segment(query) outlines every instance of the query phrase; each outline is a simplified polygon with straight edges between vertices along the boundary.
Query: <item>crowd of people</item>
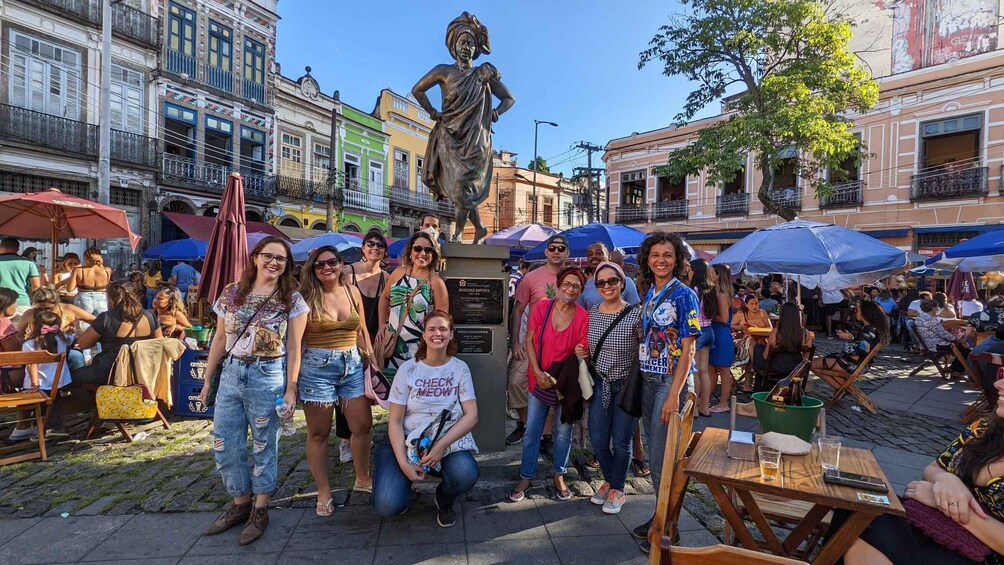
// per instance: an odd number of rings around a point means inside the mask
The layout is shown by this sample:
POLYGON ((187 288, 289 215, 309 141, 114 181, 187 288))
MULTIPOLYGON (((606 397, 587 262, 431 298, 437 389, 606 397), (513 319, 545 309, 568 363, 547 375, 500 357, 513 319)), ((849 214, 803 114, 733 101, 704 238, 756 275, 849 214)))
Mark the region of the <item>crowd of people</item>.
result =
MULTIPOLYGON (((941 349, 955 344, 967 351, 1004 352, 1004 300, 960 304, 957 313, 943 295, 875 289, 809 292, 799 301, 776 280, 736 281, 726 266, 691 259, 679 234, 649 233, 639 250, 637 277, 627 275, 622 255, 599 241, 589 246, 584 267, 569 264, 569 241, 559 233, 544 242, 546 262, 534 269, 523 262, 513 278, 507 404, 517 424, 505 443, 522 445, 518 482, 505 494, 508 501, 523 501, 537 473, 541 454, 550 459, 554 497, 563 501, 573 497, 565 481, 573 444, 588 450, 605 480, 590 499, 607 515, 621 512, 628 475, 650 476, 658 490, 668 423, 690 391, 696 392, 698 415, 727 411, 734 385, 747 392, 767 386, 755 374, 786 374, 806 358, 827 374, 852 373, 873 349, 896 339, 941 349), (815 357, 810 320, 849 344, 842 352, 815 357), (976 346, 973 339, 979 324, 992 318, 997 334, 976 346), (939 322, 970 316, 973 328, 953 332, 939 322), (594 379, 591 392, 579 385, 580 363, 586 363, 594 379), (572 437, 578 425, 589 442, 572 437), (743 367, 743 379, 733 379, 735 366, 743 367)), ((433 475, 442 479, 435 492, 438 525, 450 528, 456 521, 455 501, 473 488, 479 477, 473 431, 478 413, 471 371, 459 357, 446 285, 440 274, 441 256, 438 218, 426 216, 422 229, 409 238, 397 269, 386 269, 388 242, 378 229, 364 235, 361 260, 348 266, 336 247, 315 248, 301 266, 295 266, 287 240, 265 237, 252 249, 246 269, 213 304, 217 330, 210 343, 202 402, 214 404, 212 452, 232 504, 204 533, 211 536, 242 524, 241 545, 260 539, 268 527, 268 502, 278 485, 278 443, 297 404, 305 413, 307 462, 317 487, 316 514, 329 517, 334 511, 329 474, 329 440, 332 429, 340 439, 338 458, 356 471, 353 491, 370 493, 374 510, 385 517, 407 512, 412 484, 433 475), (373 447, 372 374, 385 378, 389 414, 387 438, 373 447)), ((96 248, 64 257, 50 277, 10 237, 0 241, 0 335, 17 337, 18 348, 67 354, 67 368, 58 385, 86 399, 88 386, 106 382, 117 350, 140 339, 184 338, 190 323, 186 292, 200 278, 193 266, 179 262, 167 277, 156 261, 117 276, 96 248)), ((20 387, 52 389, 55 366, 28 367, 20 387)), ((932 469, 928 483, 910 485, 920 500, 930 500, 949 476, 932 469)), ((65 433, 60 402, 48 417, 51 435, 65 433)), ((985 445, 986 422, 970 431, 971 445, 985 445)), ((36 431, 21 423, 7 441, 27 440, 36 431)), ((639 540, 647 540, 651 518, 632 531, 639 540)), ((870 556, 876 545, 865 535, 860 555, 870 556)), ((956 477, 957 465, 947 460, 939 468, 956 477)))

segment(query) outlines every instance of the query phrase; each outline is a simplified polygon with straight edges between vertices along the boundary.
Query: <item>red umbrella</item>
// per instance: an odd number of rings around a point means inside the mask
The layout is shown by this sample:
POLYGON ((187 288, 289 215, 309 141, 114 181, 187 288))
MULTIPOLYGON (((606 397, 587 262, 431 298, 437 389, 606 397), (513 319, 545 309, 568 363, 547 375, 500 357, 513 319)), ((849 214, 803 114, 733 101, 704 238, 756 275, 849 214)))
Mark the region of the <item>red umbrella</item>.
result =
POLYGON ((0 196, 0 233, 28 239, 50 239, 52 246, 52 268, 55 273, 57 258, 57 245, 59 240, 73 238, 103 239, 128 238, 133 251, 142 237, 131 231, 126 213, 122 210, 68 195, 56 189, 50 189, 42 192, 0 196))
POLYGON ((963 272, 958 268, 951 276, 947 284, 947 289, 946 293, 950 299, 954 301, 973 300, 978 298, 978 295, 974 278, 971 272, 963 272))
POLYGON ((208 243, 197 296, 201 299, 206 299, 211 303, 215 302, 226 285, 238 280, 248 261, 248 248, 245 213, 243 178, 235 172, 230 175, 220 203, 220 209, 208 243))

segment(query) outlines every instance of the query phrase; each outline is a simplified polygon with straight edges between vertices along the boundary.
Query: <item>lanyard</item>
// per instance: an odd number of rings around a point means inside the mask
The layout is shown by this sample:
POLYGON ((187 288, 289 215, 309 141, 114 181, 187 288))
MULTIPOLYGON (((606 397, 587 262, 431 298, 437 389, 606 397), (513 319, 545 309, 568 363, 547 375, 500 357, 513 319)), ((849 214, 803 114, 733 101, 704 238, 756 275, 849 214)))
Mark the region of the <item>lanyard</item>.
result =
POLYGON ((663 302, 666 295, 678 282, 675 277, 665 285, 657 298, 653 302, 653 298, 655 294, 655 290, 654 286, 647 291, 645 302, 645 307, 642 318, 642 336, 648 335, 648 329, 654 309, 663 302))

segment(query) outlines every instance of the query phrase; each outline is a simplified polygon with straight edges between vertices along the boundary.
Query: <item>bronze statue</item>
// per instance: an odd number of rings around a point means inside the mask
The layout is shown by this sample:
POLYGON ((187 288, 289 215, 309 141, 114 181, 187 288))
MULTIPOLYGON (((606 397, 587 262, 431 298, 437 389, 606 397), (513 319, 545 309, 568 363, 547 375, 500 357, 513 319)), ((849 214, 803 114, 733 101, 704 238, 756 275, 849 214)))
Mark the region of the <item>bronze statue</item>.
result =
POLYGON ((490 62, 474 67, 471 62, 482 54, 491 54, 488 29, 467 11, 448 25, 446 44, 456 63, 436 65, 412 88, 412 94, 436 123, 431 133, 424 161, 423 180, 437 200, 448 199, 455 205, 456 226, 451 241, 460 241, 468 219, 475 225, 475 244, 488 234, 482 223, 477 208, 488 196, 493 167, 492 160, 491 124, 515 103, 513 96, 502 82, 498 71, 490 62), (438 84, 442 94, 442 111, 436 111, 425 92, 438 84), (493 95, 499 99, 499 105, 492 109, 493 95))

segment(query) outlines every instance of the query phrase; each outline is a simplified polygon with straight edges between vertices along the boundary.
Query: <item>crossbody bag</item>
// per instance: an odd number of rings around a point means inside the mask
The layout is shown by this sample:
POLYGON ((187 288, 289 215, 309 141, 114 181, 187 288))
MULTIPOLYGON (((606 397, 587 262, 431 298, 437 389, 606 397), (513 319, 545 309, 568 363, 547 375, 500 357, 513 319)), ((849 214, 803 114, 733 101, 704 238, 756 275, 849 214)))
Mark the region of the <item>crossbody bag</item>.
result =
POLYGON ((239 340, 253 323, 266 304, 272 300, 278 290, 278 286, 259 306, 238 334, 233 344, 227 349, 222 357, 215 366, 206 403, 207 407, 213 407, 216 402, 221 378, 224 365, 239 340))

